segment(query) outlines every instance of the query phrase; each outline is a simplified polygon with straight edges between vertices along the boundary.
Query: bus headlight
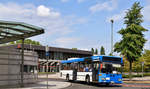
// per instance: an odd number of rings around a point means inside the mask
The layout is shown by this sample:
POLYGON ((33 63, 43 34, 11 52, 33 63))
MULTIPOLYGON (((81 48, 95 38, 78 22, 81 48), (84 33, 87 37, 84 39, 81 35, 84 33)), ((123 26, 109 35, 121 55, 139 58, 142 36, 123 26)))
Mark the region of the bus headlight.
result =
POLYGON ((107 76, 106 80, 110 80, 109 76, 108 78, 107 76))
POLYGON ((106 78, 101 78, 102 80, 106 80, 106 78))

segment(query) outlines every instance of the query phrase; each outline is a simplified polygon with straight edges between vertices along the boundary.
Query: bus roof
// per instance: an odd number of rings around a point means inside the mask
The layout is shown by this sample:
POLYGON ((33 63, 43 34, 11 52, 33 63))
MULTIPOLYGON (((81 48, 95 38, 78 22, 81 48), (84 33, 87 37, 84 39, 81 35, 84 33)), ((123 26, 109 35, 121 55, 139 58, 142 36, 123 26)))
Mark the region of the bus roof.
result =
POLYGON ((84 58, 79 58, 77 59, 78 58, 70 60, 64 60, 60 62, 63 63, 68 63, 79 62, 84 61, 84 58))
POLYGON ((123 63, 123 61, 122 57, 114 56, 107 56, 101 55, 103 56, 94 56, 82 58, 78 58, 70 60, 64 60, 60 62, 63 63, 69 63, 78 62, 82 62, 86 60, 91 60, 92 61, 98 59, 102 62, 112 62, 119 63, 123 63), (115 59, 114 60, 114 58, 115 58, 115 59))

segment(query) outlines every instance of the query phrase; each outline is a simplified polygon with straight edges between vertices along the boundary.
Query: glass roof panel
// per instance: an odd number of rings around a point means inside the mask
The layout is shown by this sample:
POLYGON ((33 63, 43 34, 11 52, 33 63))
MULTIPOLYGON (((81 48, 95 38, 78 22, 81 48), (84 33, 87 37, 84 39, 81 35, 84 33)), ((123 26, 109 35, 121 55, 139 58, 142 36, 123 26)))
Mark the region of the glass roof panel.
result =
POLYGON ((22 23, 22 25, 32 28, 39 30, 43 29, 41 28, 30 24, 22 23))
POLYGON ((0 33, 0 35, 6 36, 5 35, 7 34, 5 33, 0 33))
POLYGON ((16 31, 9 29, 2 29, 2 31, 12 33, 18 35, 24 34, 21 32, 16 31))
POLYGON ((26 27, 20 26, 19 25, 12 28, 21 29, 22 30, 35 32, 35 30, 30 29, 26 27))
POLYGON ((23 39, 37 35, 44 33, 44 29, 37 26, 32 25, 21 22, 6 21, 4 21, 0 20, 0 44, 6 43, 9 42, 18 40, 23 39))
POLYGON ((0 38, 3 38, 1 35, 0 38))

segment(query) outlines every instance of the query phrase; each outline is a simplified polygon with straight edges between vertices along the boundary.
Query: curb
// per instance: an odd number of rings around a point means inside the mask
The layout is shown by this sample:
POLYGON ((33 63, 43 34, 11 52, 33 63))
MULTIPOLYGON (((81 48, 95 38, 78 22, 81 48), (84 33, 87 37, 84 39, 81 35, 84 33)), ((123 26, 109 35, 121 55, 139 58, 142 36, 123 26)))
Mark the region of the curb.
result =
POLYGON ((150 84, 150 81, 145 81, 147 82, 143 81, 125 81, 122 83, 131 84, 150 84))
POLYGON ((72 86, 73 85, 70 81, 69 83, 71 84, 63 88, 58 88, 60 89, 64 89, 72 86))

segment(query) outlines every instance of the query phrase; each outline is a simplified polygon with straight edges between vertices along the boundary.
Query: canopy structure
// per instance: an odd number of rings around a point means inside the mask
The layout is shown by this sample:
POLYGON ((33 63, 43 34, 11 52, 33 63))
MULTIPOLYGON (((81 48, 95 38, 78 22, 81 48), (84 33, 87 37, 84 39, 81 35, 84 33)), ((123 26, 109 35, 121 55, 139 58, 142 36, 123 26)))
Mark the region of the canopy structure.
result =
POLYGON ((18 40, 23 39, 37 35, 44 33, 44 29, 36 26, 32 25, 22 22, 5 21, 0 20, 0 44, 6 43, 9 42, 18 40))
POLYGON ((11 41, 22 40, 22 51, 21 66, 21 87, 25 86, 24 85, 23 81, 24 79, 24 74, 23 76, 24 68, 24 39, 30 37, 44 33, 44 29, 33 25, 27 24, 23 22, 19 22, 5 21, 0 20, 0 44, 11 42, 11 41))

